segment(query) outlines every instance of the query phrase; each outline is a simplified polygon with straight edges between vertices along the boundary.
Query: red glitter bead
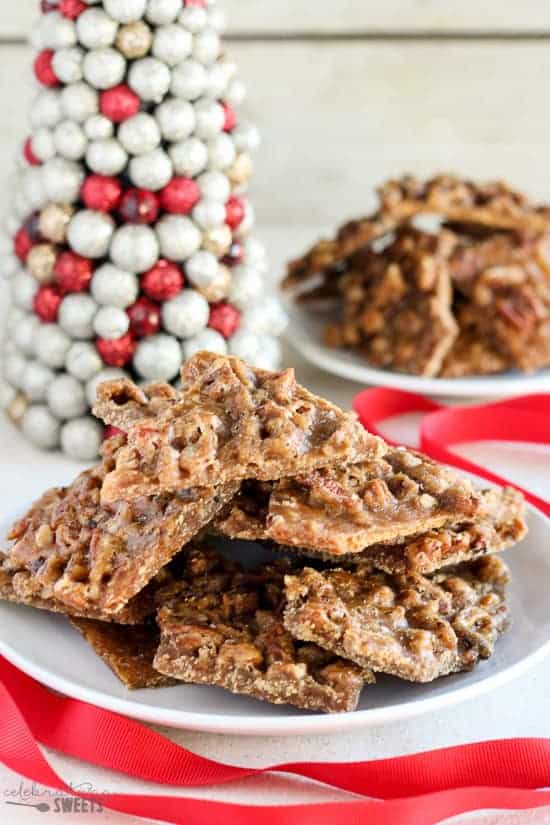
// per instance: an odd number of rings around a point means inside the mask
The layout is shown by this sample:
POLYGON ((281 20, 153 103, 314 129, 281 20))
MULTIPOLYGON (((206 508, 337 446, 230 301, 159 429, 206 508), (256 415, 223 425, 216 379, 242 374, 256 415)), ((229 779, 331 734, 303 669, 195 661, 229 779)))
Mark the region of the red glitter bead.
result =
POLYGON ((82 292, 87 290, 91 281, 93 272, 92 262, 87 258, 81 256, 71 251, 66 251, 59 256, 54 267, 54 276, 59 290, 62 295, 69 293, 82 292))
POLYGON ((133 305, 129 307, 127 311, 130 321, 130 328, 137 338, 141 338, 155 334, 159 331, 161 324, 161 319, 160 308, 158 304, 146 297, 140 297, 133 305))
POLYGON ((60 0, 58 7, 60 13, 66 18, 71 20, 75 20, 89 7, 81 0, 60 0))
POLYGON ((122 430, 118 428, 113 425, 107 425, 104 430, 103 439, 105 441, 117 436, 126 434, 122 430))
POLYGON ((25 142, 23 149, 23 154, 25 158, 30 165, 37 166, 42 165, 42 161, 34 154, 32 147, 32 139, 30 136, 25 142))
POLYGON ((160 209, 159 197, 153 192, 143 189, 133 188, 126 191, 121 200, 118 211, 121 218, 128 223, 151 224, 157 220, 160 209))
POLYGON ((225 119, 223 128, 225 132, 231 132, 235 128, 237 121, 236 115, 234 110, 229 104, 222 102, 222 107, 224 111, 225 119))
POLYGON ((118 178, 96 174, 92 174, 86 178, 82 186, 81 191, 82 199, 87 207, 93 210, 104 212, 109 212, 115 209, 118 205, 121 199, 122 193, 122 187, 118 178))
POLYGON ((47 13, 53 11, 57 11, 58 7, 58 0, 41 0, 41 9, 42 13, 47 13))
POLYGON ((98 352, 104 363, 110 366, 122 367, 130 361, 133 356, 137 345, 132 334, 129 332, 120 338, 112 340, 102 338, 98 338, 95 343, 98 352))
POLYGON ((43 323, 51 323, 57 320, 59 308, 62 298, 58 290, 55 286, 46 285, 41 287, 37 292, 34 298, 33 303, 34 312, 40 319, 43 323))
POLYGON ((184 284, 184 277, 182 271, 175 263, 162 259, 161 258, 154 267, 144 274, 141 280, 141 286, 145 294, 152 299, 160 302, 168 300, 174 297, 182 291, 184 284))
POLYGON ((230 304, 224 303, 219 303, 211 307, 209 322, 208 326, 218 332, 228 340, 240 328, 241 318, 240 312, 235 307, 230 304))
POLYGON ((226 204, 226 223, 232 230, 236 230, 240 225, 244 219, 245 215, 245 201, 241 198, 237 196, 231 196, 226 204))
POLYGON ((21 262, 25 262, 26 259, 33 245, 32 240, 24 228, 20 228, 14 238, 14 252, 21 262))
POLYGON ((195 181, 186 177, 175 177, 162 190, 160 194, 160 200, 162 208, 168 212, 185 215, 190 212, 200 199, 201 195, 199 187, 195 181))
POLYGON ((47 87, 53 87, 58 85, 59 81, 53 69, 52 64, 54 53, 52 50, 43 50, 37 56, 34 63, 34 70, 37 80, 43 85, 47 87))
POLYGON ((233 267, 242 263, 244 259, 244 248, 240 242, 234 240, 227 254, 222 258, 222 263, 229 267, 233 267))
POLYGON ((183 0, 183 5, 186 7, 190 7, 205 8, 206 6, 206 0, 183 0))
POLYGON ((116 123, 120 123, 135 115, 139 112, 141 104, 140 98, 125 84, 121 84, 101 93, 100 98, 100 110, 107 118, 116 123))

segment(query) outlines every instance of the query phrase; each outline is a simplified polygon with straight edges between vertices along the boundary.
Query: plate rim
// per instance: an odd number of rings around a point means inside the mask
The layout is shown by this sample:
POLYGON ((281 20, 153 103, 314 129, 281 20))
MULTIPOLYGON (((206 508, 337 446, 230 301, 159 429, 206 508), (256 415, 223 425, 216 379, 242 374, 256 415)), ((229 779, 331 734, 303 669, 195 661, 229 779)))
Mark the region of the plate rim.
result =
POLYGON ((347 360, 346 356, 357 357, 351 351, 330 349, 322 344, 319 340, 308 333, 306 324, 299 322, 305 320, 309 326, 316 320, 303 309, 288 300, 284 304, 291 320, 284 334, 285 341, 299 353, 307 362, 323 369, 327 372, 360 384, 376 385, 442 397, 465 398, 496 398, 538 392, 550 392, 550 369, 531 375, 519 373, 459 378, 430 378, 378 369, 367 364, 361 364, 347 360))
MULTIPOLYGON (((314 734, 341 733, 404 721, 484 695, 515 680, 550 655, 550 634, 547 640, 519 661, 471 684, 449 690, 439 696, 418 698, 385 707, 370 708, 337 714, 308 713, 269 718, 260 716, 230 715, 161 708, 140 703, 130 697, 118 698, 73 682, 31 662, 15 648, 0 637, 0 654, 25 673, 50 688, 64 695, 137 720, 170 728, 216 734, 247 736, 292 736, 314 734)), ((540 519, 550 530, 550 518, 528 503, 527 509, 531 516, 540 519)), ((6 608, 22 606, 4 602, 6 608)), ((466 474, 480 482, 487 483, 473 475, 466 474)))

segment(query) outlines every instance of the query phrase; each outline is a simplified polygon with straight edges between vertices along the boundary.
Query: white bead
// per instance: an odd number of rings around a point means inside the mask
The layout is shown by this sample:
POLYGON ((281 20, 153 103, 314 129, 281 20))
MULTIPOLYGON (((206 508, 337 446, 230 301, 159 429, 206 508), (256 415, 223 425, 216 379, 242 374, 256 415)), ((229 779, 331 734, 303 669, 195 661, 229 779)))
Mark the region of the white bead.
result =
POLYGON ((226 18, 225 14, 222 9, 215 6, 210 6, 207 10, 208 21, 208 25, 217 32, 220 32, 224 30, 226 26, 226 18))
POLYGON ((79 160, 84 157, 88 144, 88 140, 83 130, 80 125, 71 121, 62 121, 56 128, 54 134, 54 138, 56 149, 59 155, 70 160, 79 160))
POLYGON ((230 72, 225 61, 218 61, 211 66, 208 71, 207 84, 205 90, 205 95, 211 98, 218 99, 224 98, 226 90, 230 81, 230 72))
POLYGON ((268 271, 268 264, 267 253, 264 245, 257 237, 249 237, 243 242, 244 252, 244 259, 246 263, 251 265, 263 274, 268 271))
POLYGON ((81 82, 67 86, 62 90, 60 102, 62 111, 66 118, 79 122, 83 122, 93 115, 98 113, 99 103, 98 92, 85 82, 81 82))
POLYGON ((162 257, 175 261, 185 261, 200 248, 202 237, 194 222, 188 217, 176 215, 166 215, 156 224, 156 230, 160 246, 160 250, 162 257))
POLYGON ((33 210, 39 210, 48 202, 48 196, 45 190, 44 183, 43 172, 41 167, 30 167, 23 172, 20 181, 21 190, 33 210))
POLYGON ((159 243, 154 230, 147 226, 127 224, 117 229, 112 240, 110 256, 114 264, 121 269, 129 272, 142 273, 150 269, 157 261, 159 257, 159 243))
POLYGON ((193 47, 193 36, 180 25, 174 24, 159 27, 156 31, 153 42, 152 51, 154 56, 165 63, 169 66, 174 66, 180 63, 190 55, 193 47))
POLYGON ((180 97, 190 101, 195 101, 202 95, 206 87, 208 78, 206 70, 203 65, 195 60, 189 59, 177 65, 172 71, 170 90, 175 97, 180 97))
POLYGON ((56 150, 52 131, 46 127, 42 127, 35 132, 32 137, 32 150, 36 157, 43 162, 46 162, 55 156, 56 150))
POLYGON ((117 307, 124 310, 136 301, 139 290, 139 283, 135 274, 116 267, 110 263, 106 263, 97 269, 93 276, 91 284, 91 294, 100 305, 117 307))
POLYGON ((68 335, 56 324, 42 324, 37 334, 36 345, 36 353, 39 360, 47 366, 53 369, 63 368, 67 354, 72 342, 68 335))
POLYGON ((215 281, 218 276, 219 270, 219 264, 216 256, 209 252, 201 250, 192 256, 186 263, 185 270, 189 280, 195 287, 203 289, 208 287, 215 281))
POLYGON ((86 155, 86 161, 91 170, 99 174, 110 176, 120 174, 125 168, 128 162, 128 155, 115 137, 102 140, 96 140, 91 142, 88 147, 86 155))
POLYGON ((28 362, 23 355, 18 352, 15 352, 4 357, 3 362, 3 373, 4 377, 13 388, 21 389, 23 385, 23 377, 28 362))
POLYGON ((240 239, 248 235, 254 226, 255 224, 255 209, 249 200, 245 200, 244 204, 245 206, 245 211, 244 218, 235 232, 235 237, 240 239))
POLYGON ((152 151, 161 143, 161 136, 159 128, 156 121, 151 115, 144 113, 140 113, 123 122, 120 126, 118 132, 118 139, 126 151, 132 155, 141 155, 152 151))
POLYGON ((221 48, 220 38, 218 34, 214 29, 206 28, 194 37, 193 56, 200 62, 207 65, 212 63, 217 59, 220 54, 221 48))
POLYGON ((231 193, 231 185, 228 177, 221 172, 215 171, 203 172, 196 181, 204 198, 221 203, 225 205, 231 193))
POLYGON ((16 276, 22 271, 19 263, 19 259, 13 254, 9 254, 2 257, 0 269, 0 273, 3 278, 8 279, 14 278, 16 276))
POLYGON ((82 293, 77 294, 71 294, 67 296, 62 300, 59 311, 59 323, 62 329, 73 339, 83 340, 92 339, 94 335, 93 322, 95 316, 98 309, 96 302, 89 295, 82 293))
POLYGON ((205 9, 198 7, 185 7, 180 14, 178 20, 181 25, 194 34, 198 34, 204 29, 208 22, 207 14, 205 9))
POLYGON ((28 41, 33 50, 37 52, 41 51, 44 47, 42 39, 42 35, 41 30, 40 23, 35 23, 31 30, 29 34, 28 41))
POLYGON ((96 403, 97 397, 97 389, 100 384, 106 381, 116 380, 128 376, 122 369, 116 368, 105 368, 98 373, 87 382, 85 390, 88 404, 91 408, 96 403))
POLYGON ((55 373, 51 369, 37 361, 30 361, 27 365, 23 374, 22 383, 22 389, 27 398, 32 402, 44 401, 46 397, 48 387, 55 377, 55 373))
POLYGON ((226 218, 226 208, 224 204, 216 200, 203 198, 195 207, 192 214, 193 220, 204 230, 214 229, 224 225, 226 218))
POLYGON ((77 41, 76 28, 73 22, 54 11, 43 15, 40 22, 41 34, 41 40, 44 48, 55 50, 75 45, 77 41))
POLYGON ((261 349, 261 337, 247 330, 239 330, 229 341, 228 347, 230 354, 241 358, 252 365, 256 365, 256 359, 259 357, 261 349))
POLYGON ((260 347, 259 352, 255 359, 254 365, 260 369, 271 370, 276 370, 280 367, 282 359, 282 348, 280 343, 275 337, 262 335, 260 339, 260 347))
POLYGON ((95 376, 101 370, 103 363, 94 345, 86 342, 75 342, 70 348, 66 357, 65 366, 68 372, 79 381, 86 382, 95 376))
POLYGON ((0 409, 5 410, 10 406, 17 396, 17 391, 6 381, 0 378, 0 409))
POLYGON ((104 116, 99 114, 96 114, 87 119, 84 125, 84 130, 89 140, 94 141, 112 138, 114 134, 114 123, 104 116))
POLYGON ((30 311, 33 307, 33 300, 39 287, 38 282, 29 274, 25 272, 21 272, 12 282, 11 291, 12 298, 16 306, 22 310, 30 311))
POLYGON ((163 304, 162 309, 162 317, 164 328, 169 332, 178 337, 183 339, 191 337, 197 334, 207 326, 209 318, 209 304, 201 294, 191 289, 184 289, 179 295, 163 304))
POLYGON ((85 413, 87 409, 86 398, 83 385, 71 375, 60 375, 54 379, 47 391, 47 399, 50 410, 55 417, 62 420, 75 418, 85 413))
POLYGON ((176 377, 180 369, 182 361, 182 354, 180 345, 176 339, 170 336, 159 334, 144 338, 139 344, 133 361, 135 369, 142 378, 152 381, 159 380, 169 381, 176 377))
POLYGON ((84 416, 86 417, 76 418, 64 425, 61 430, 61 445, 63 452, 72 458, 78 461, 92 461, 96 459, 99 453, 103 438, 103 434, 104 430, 100 422, 90 416, 84 416))
POLYGON ((173 165, 171 160, 164 150, 159 148, 147 153, 133 158, 130 163, 129 168, 129 174, 131 179, 135 186, 153 191, 158 191, 168 184, 172 178, 173 172, 173 165))
POLYGON ((133 62, 128 75, 128 82, 130 86, 143 101, 160 103, 169 90, 171 83, 171 73, 167 66, 158 59, 150 57, 147 57, 133 62))
POLYGON ((118 23, 101 9, 89 9, 79 16, 76 23, 76 27, 78 38, 81 44, 89 50, 107 47, 112 45, 115 41, 118 29, 118 23))
POLYGON ((234 161, 236 157, 236 152, 234 143, 232 139, 229 135, 222 133, 212 139, 208 143, 208 165, 210 169, 217 170, 223 170, 228 168, 234 161))
POLYGON ((22 420, 22 430, 26 438, 36 446, 42 449, 55 449, 59 444, 60 430, 60 426, 58 422, 45 405, 32 405, 26 411, 22 420))
POLYGON ((233 79, 229 84, 225 96, 226 102, 235 107, 242 105, 246 98, 246 87, 239 79, 233 79))
POLYGON ((31 125, 35 128, 42 126, 53 128, 62 119, 61 102, 61 94, 58 90, 52 89, 43 89, 34 97, 29 110, 29 114, 31 125))
POLYGON ((205 140, 216 137, 219 133, 223 131, 225 120, 225 114, 222 106, 218 103, 212 100, 203 98, 199 100, 194 104, 196 120, 195 134, 198 137, 205 140))
POLYGON ((13 338, 18 349, 25 355, 33 355, 35 351, 36 335, 40 326, 40 321, 36 315, 29 313, 23 318, 15 328, 13 332, 13 338))
POLYGON ((174 98, 165 101, 157 108, 155 114, 163 139, 174 142, 183 140, 193 133, 195 126, 195 113, 192 104, 182 99, 174 98))
POLYGON ((77 47, 62 49, 56 52, 53 57, 52 63, 53 69, 56 75, 61 82, 66 84, 75 83, 82 80, 82 64, 84 56, 83 50, 77 47))
POLYGON ((280 301, 275 296, 269 296, 263 299, 256 305, 244 309, 242 319, 243 327, 259 335, 270 335, 279 336, 284 332, 288 324, 288 317, 280 301))
POLYGON ((109 215, 95 210, 86 209, 78 212, 73 216, 69 224, 67 236, 69 245, 73 251, 85 257, 94 259, 104 257, 108 252, 114 230, 114 221, 109 215))
POLYGON ((239 309, 244 309, 254 303, 261 294, 264 288, 264 282, 259 272, 254 268, 248 265, 241 265, 233 269, 232 274, 232 281, 228 299, 233 304, 239 309))
POLYGON ((70 204, 76 202, 79 198, 80 188, 84 178, 84 171, 80 165, 72 161, 56 157, 46 163, 42 167, 42 180, 45 193, 52 202, 59 203, 70 204))
POLYGON ((227 343, 221 334, 214 330, 209 329, 205 329, 197 335, 186 340, 183 344, 183 348, 184 358, 187 360, 191 358, 197 353, 203 351, 209 351, 223 355, 227 354, 227 343))
POLYGON ((182 5, 180 0, 148 0, 147 8, 145 16, 149 22, 159 26, 174 22, 181 10, 182 5))
POLYGON ((240 122, 233 130, 231 134, 235 144, 236 149, 240 152, 243 151, 254 151, 259 148, 261 141, 259 130, 252 124, 245 122, 240 122))
POLYGON ((122 310, 115 307, 106 306, 100 308, 94 319, 94 330, 97 336, 109 340, 115 340, 121 337, 127 333, 129 328, 129 319, 127 314, 122 310))
POLYGON ((133 22, 139 20, 144 16, 147 4, 147 0, 104 0, 104 6, 107 13, 113 18, 119 22, 124 24, 133 22))
POLYGON ((190 177, 194 177, 200 173, 206 168, 208 161, 208 150, 205 143, 194 137, 191 137, 186 140, 173 144, 168 150, 176 174, 190 177))
POLYGON ((111 88, 122 82, 126 73, 126 62, 123 56, 116 49, 109 47, 89 51, 83 60, 83 74, 86 81, 93 87, 97 89, 103 90, 111 88))

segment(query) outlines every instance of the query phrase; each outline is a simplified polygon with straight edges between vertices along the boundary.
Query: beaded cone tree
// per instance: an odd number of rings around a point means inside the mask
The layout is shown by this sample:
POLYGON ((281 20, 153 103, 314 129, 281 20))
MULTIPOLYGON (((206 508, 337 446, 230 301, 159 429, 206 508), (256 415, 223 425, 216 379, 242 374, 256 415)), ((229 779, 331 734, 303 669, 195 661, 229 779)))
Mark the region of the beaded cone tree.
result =
POLYGON ((277 337, 283 330, 286 317, 276 298, 265 297, 266 256, 263 246, 250 234, 255 220, 252 207, 245 194, 252 169, 251 153, 260 141, 257 130, 236 114, 246 92, 220 40, 224 17, 214 0, 41 0, 41 18, 30 40, 37 51, 34 68, 38 88, 30 110, 31 133, 22 150, 8 223, 8 251, 1 268, 11 279, 12 300, 4 358, 3 406, 28 439, 41 448, 61 448, 73 458, 94 459, 104 438, 110 435, 90 413, 99 382, 128 373, 139 381, 176 381, 182 361, 202 349, 238 355, 260 367, 273 368, 281 357, 277 337))

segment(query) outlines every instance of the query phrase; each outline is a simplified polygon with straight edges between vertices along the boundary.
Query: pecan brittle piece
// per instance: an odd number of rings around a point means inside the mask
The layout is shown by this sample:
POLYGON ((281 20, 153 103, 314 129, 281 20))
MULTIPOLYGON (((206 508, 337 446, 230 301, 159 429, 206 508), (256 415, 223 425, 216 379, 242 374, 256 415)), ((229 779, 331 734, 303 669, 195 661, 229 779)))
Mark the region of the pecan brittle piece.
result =
POLYGON ((364 683, 373 681, 372 672, 327 653, 316 645, 294 641, 282 623, 284 573, 292 568, 284 561, 247 573, 211 551, 196 550, 189 556, 197 575, 196 579, 189 570, 184 574, 180 593, 173 592, 158 613, 161 641, 153 666, 162 673, 186 682, 216 686, 276 704, 290 704, 304 709, 331 712, 355 710, 364 683))
POLYGON ((322 572, 307 568, 297 575, 286 577, 285 627, 296 637, 319 645, 364 667, 415 682, 428 682, 448 674, 471 669, 479 660, 491 657, 497 638, 508 628, 508 611, 504 594, 509 578, 508 568, 498 557, 488 556, 478 561, 439 573, 431 579, 415 574, 390 576, 367 565, 352 572, 340 569, 322 572))
POLYGON ((402 448, 389 448, 383 458, 342 467, 330 467, 274 483, 271 489, 248 484, 214 523, 217 531, 231 538, 266 540, 334 556, 359 553, 372 544, 394 541, 474 517, 481 507, 481 500, 469 481, 418 453, 402 448))
MULTIPOLYGON (((261 480, 270 480, 339 462, 355 461, 362 455, 379 456, 384 450, 383 442, 365 431, 352 413, 345 413, 332 404, 311 394, 296 382, 294 371, 270 372, 250 368, 240 359, 199 352, 183 369, 184 390, 179 401, 167 403, 165 410, 159 409, 155 418, 146 417, 128 427, 128 445, 117 452, 115 470, 107 475, 102 491, 102 501, 107 502, 193 487, 232 482, 251 477, 261 480)), ((148 410, 149 402, 147 394, 128 381, 101 385, 96 410, 108 424, 116 419, 120 427, 125 408, 129 409, 130 420, 135 420, 136 404, 148 410)))

